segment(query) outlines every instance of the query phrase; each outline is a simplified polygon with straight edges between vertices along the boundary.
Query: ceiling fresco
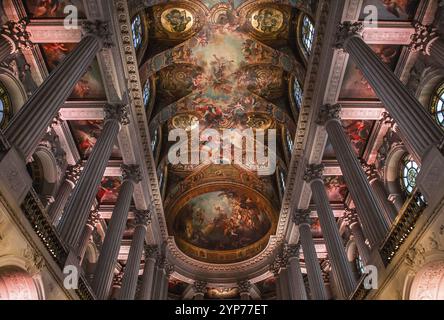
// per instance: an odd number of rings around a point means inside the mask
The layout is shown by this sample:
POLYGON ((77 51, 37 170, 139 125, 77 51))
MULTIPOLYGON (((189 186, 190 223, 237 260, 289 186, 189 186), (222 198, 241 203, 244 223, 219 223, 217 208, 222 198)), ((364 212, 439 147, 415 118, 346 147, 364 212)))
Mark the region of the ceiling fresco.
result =
MULTIPOLYGON (((75 86, 69 100, 84 100, 84 99, 106 101, 106 95, 100 70, 97 58, 91 65, 86 73, 75 86)), ((58 64, 75 48, 76 44, 68 43, 51 43, 49 44, 43 44, 40 46, 44 57, 46 61, 49 72, 53 71, 58 64)))
POLYGON ((99 190, 96 197, 97 201, 98 201, 99 205, 104 204, 114 204, 117 202, 117 198, 122 184, 122 178, 120 177, 103 177, 99 190))
POLYGON ((357 156, 361 157, 363 154, 367 145, 368 139, 370 136, 371 131, 375 122, 373 121, 359 121, 350 120, 346 121, 343 121, 343 124, 345 131, 350 138, 353 148, 357 156))
MULTIPOLYGON (((420 0, 363 0, 363 8, 370 5, 375 6, 378 10, 378 16, 379 20, 388 21, 408 21, 413 19, 417 10, 420 0)), ((364 19, 365 17, 364 12, 359 19, 364 19)))
POLYGON ((341 176, 328 176, 324 178, 325 182, 326 190, 330 202, 335 203, 344 203, 345 200, 348 193, 348 191, 347 186, 343 177, 341 176))
POLYGON ((84 5, 82 0, 27 0, 22 2, 25 4, 27 10, 32 18, 65 18, 64 8, 68 5, 72 5, 76 6, 78 10, 79 18, 86 18, 85 12, 84 5))

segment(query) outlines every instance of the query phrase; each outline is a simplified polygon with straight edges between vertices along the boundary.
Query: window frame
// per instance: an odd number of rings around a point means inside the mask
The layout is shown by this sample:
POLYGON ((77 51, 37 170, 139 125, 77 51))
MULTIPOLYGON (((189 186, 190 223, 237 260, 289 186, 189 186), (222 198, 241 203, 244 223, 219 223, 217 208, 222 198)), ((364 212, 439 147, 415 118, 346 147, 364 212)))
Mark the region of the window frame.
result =
POLYGON ((430 107, 430 111, 434 119, 438 124, 439 125, 444 128, 444 82, 441 82, 434 92, 431 103, 430 107), (440 110, 438 110, 438 105, 441 104, 440 106, 440 110), (441 115, 441 119, 440 120, 439 115, 441 115))
POLYGON ((142 18, 140 14, 138 14, 132 19, 131 23, 131 27, 132 35, 133 45, 136 51, 137 51, 142 47, 144 34, 143 29, 143 27, 142 18), (137 30, 136 29, 136 23, 138 20, 137 29, 137 30), (138 31, 138 32, 137 36, 135 32, 138 31))
POLYGON ((6 87, 1 81, 0 84, 0 101, 1 105, 0 114, 0 128, 4 128, 9 121, 11 114, 11 100, 6 87))

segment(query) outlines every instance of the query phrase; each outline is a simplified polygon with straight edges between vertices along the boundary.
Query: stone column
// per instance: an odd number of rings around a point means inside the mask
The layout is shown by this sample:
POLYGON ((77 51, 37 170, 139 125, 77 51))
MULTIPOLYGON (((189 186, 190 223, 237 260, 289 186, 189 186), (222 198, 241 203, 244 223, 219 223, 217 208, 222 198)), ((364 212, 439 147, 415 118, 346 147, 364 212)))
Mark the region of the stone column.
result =
POLYGON ((285 254, 287 262, 287 271, 290 295, 290 300, 307 300, 307 294, 303 277, 300 266, 299 259, 300 244, 295 245, 286 245, 285 249, 285 254))
POLYGON ((160 300, 161 298, 162 292, 162 286, 163 280, 165 273, 166 259, 164 255, 160 252, 159 251, 157 258, 154 275, 154 279, 152 296, 152 300, 160 300))
POLYGON ((204 300, 205 294, 207 290, 207 283, 203 281, 197 281, 199 280, 195 281, 193 285, 194 297, 193 299, 196 300, 204 300))
POLYGON ((250 292, 252 285, 250 281, 246 280, 243 280, 238 282, 238 288, 240 295, 240 299, 243 300, 249 300, 251 299, 250 292))
POLYGON ((119 295, 121 289, 123 276, 123 272, 119 272, 119 273, 113 275, 112 281, 112 285, 111 292, 110 300, 117 300, 117 298, 119 295))
POLYGON ((371 86, 392 117, 399 126, 403 136, 407 141, 406 145, 410 150, 409 151, 418 163, 422 162, 423 158, 431 148, 439 143, 443 135, 442 130, 429 113, 393 72, 364 41, 362 37, 363 24, 359 22, 353 23, 349 22, 345 22, 339 26, 337 35, 336 48, 345 50, 360 69, 371 86))
POLYGON ((141 287, 139 300, 152 300, 153 289, 156 258, 158 254, 158 246, 146 245, 145 248, 145 264, 142 279, 142 283, 141 287))
POLYGON ((120 249, 123 235, 125 228, 132 199, 135 185, 141 181, 141 175, 139 166, 133 165, 130 166, 122 165, 123 179, 116 205, 113 211, 112 216, 107 229, 104 241, 97 265, 93 284, 93 288, 98 299, 103 300, 107 298, 111 286, 112 278, 120 249))
POLYGON ((105 108, 105 122, 103 130, 95 145, 77 184, 73 191, 58 227, 62 238, 69 247, 75 248, 88 218, 89 214, 108 163, 121 126, 129 123, 128 115, 126 106, 114 105, 107 105, 105 108))
POLYGON ((356 280, 354 279, 351 267, 346 256, 345 249, 342 242, 334 215, 330 205, 328 197, 325 189, 323 177, 323 165, 311 165, 307 170, 304 177, 305 181, 310 184, 313 198, 317 208, 317 211, 325 241, 327 250, 332 262, 332 266, 336 271, 338 275, 338 282, 340 285, 343 298, 347 298, 356 288, 356 280))
POLYGON ((302 246, 307 271, 307 275, 310 288, 311 296, 313 300, 327 300, 328 297, 323 279, 322 273, 316 251, 312 235, 311 228, 310 210, 297 210, 294 215, 294 223, 299 226, 300 241, 302 246))
POLYGON ((355 209, 346 208, 345 222, 350 229, 353 236, 358 249, 359 254, 363 261, 366 266, 370 260, 370 251, 365 241, 365 238, 360 225, 357 213, 355 209))
POLYGON ((341 109, 340 105, 325 105, 321 107, 317 124, 325 126, 334 149, 345 180, 363 226, 363 231, 369 240, 372 247, 380 244, 388 233, 390 226, 383 214, 372 191, 368 180, 352 147, 349 139, 344 131, 339 115, 341 109))
POLYGON ((98 208, 94 208, 91 212, 90 216, 85 227, 81 237, 78 249, 78 253, 79 263, 81 266, 83 261, 86 250, 96 226, 99 222, 101 218, 98 208))
POLYGON ((28 23, 25 19, 23 19, 17 22, 9 21, 4 25, 0 29, 0 63, 3 62, 9 58, 14 54, 24 49, 29 50, 33 45, 30 39, 30 34, 26 30, 28 23))
POLYGON ((424 25, 419 22, 414 23, 415 31, 411 38, 412 41, 409 48, 413 52, 420 52, 426 56, 430 57, 434 63, 441 67, 444 67, 444 41, 440 34, 439 35, 438 29, 431 25, 424 25))
POLYGON ((71 93, 75 86, 88 69, 96 56, 102 48, 110 46, 111 35, 108 25, 103 22, 86 22, 83 27, 85 31, 85 36, 73 51, 67 55, 65 59, 56 67, 11 120, 4 133, 8 140, 21 154, 24 159, 28 159, 33 153, 56 115, 71 93))
POLYGON ((280 282, 280 264, 276 263, 276 260, 270 267, 270 271, 273 275, 275 280, 276 286, 276 296, 277 300, 282 300, 282 292, 280 282))
POLYGON ((383 210, 384 217, 388 225, 391 226, 396 218, 397 216, 397 211, 393 204, 388 200, 389 196, 386 191, 384 184, 381 180, 377 171, 375 165, 369 165, 362 159, 362 165, 368 178, 371 188, 380 206, 383 210))
POLYGON ((171 276, 174 271, 174 266, 170 264, 167 262, 165 266, 164 272, 162 280, 162 285, 161 289, 160 300, 168 300, 169 285, 169 281, 171 276))
POLYGON ((150 211, 137 211, 135 214, 135 228, 130 250, 129 253, 126 266, 124 271, 124 275, 122 284, 122 288, 120 292, 120 300, 134 300, 136 292, 141 260, 147 228, 148 225, 151 219, 150 211))
POLYGON ((55 199, 54 203, 50 206, 48 214, 52 224, 57 225, 62 215, 64 209, 72 192, 79 180, 82 168, 82 166, 80 163, 74 166, 69 166, 65 176, 65 179, 59 188, 55 199))

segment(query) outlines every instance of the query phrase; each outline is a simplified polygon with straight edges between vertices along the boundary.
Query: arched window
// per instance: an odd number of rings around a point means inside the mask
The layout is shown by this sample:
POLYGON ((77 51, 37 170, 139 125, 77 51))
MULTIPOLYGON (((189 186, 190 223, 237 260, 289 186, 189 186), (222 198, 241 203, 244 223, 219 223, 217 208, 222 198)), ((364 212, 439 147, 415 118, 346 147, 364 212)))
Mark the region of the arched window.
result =
POLYGON ((302 87, 297 79, 295 79, 293 89, 293 94, 296 106, 297 106, 298 110, 301 108, 303 99, 303 91, 302 87))
POLYGON ((401 186, 406 195, 409 196, 411 195, 416 186, 416 180, 419 173, 420 169, 419 165, 413 160, 412 156, 407 155, 402 159, 401 166, 401 171, 400 175, 401 179, 401 186))
POLYGON ((158 143, 159 135, 159 129, 157 128, 154 133, 153 137, 152 138, 151 145, 152 151, 155 157, 155 155, 158 143))
POLYGON ((286 190, 286 176, 285 172, 281 169, 280 171, 279 169, 279 180, 281 188, 282 193, 284 193, 286 190))
POLYGON ((143 91, 143 100, 145 108, 149 106, 150 99, 151 95, 151 87, 150 82, 151 81, 147 80, 144 86, 143 91))
POLYGON ((302 19, 301 36, 302 44, 307 55, 310 55, 313 46, 315 30, 314 25, 311 19, 306 15, 304 15, 302 19))
POLYGON ((5 87, 1 82, 0 85, 0 128, 4 128, 6 124, 9 119, 10 115, 11 105, 11 101, 8 95, 7 91, 5 87))
POLYGON ((142 24, 140 15, 138 15, 133 19, 132 23, 133 43, 136 50, 139 49, 142 43, 143 33, 142 24))
POLYGON ((290 132, 288 131, 290 130, 286 130, 286 134, 287 146, 289 153, 291 154, 293 150, 294 144, 293 137, 292 137, 290 132))
POLYGON ((431 111, 431 112, 438 124, 444 127, 444 83, 442 83, 436 91, 434 96, 432 100, 431 111))

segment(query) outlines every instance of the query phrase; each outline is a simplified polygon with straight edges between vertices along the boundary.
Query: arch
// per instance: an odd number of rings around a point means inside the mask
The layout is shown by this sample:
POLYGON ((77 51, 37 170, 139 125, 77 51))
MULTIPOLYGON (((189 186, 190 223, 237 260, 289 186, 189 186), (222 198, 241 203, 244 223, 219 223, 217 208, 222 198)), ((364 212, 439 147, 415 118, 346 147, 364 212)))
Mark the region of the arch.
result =
POLYGON ((431 262, 425 265, 419 270, 415 276, 411 285, 409 296, 409 300, 444 300, 444 260, 437 261, 431 262))
MULTIPOLYGON (((40 187, 38 191, 42 196, 55 196, 57 186, 59 177, 57 162, 52 152, 48 148, 40 146, 36 150, 33 156, 33 163, 42 171, 37 175, 33 179, 35 178, 40 187)), ((33 176, 35 174, 31 172, 33 176)))
POLYGON ((43 300, 43 292, 39 283, 39 281, 32 277, 26 270, 15 265, 8 265, 0 267, 0 300, 43 300))
POLYGON ((392 148, 387 156, 386 164, 384 168, 384 180, 387 190, 389 194, 396 194, 403 195, 403 191, 399 182, 400 177, 399 172, 400 174, 400 164, 402 159, 408 152, 404 145, 399 144, 392 148))
POLYGON ((4 68, 0 68, 0 81, 4 86, 8 93, 8 95, 11 101, 12 109, 12 114, 16 114, 20 108, 24 105, 28 98, 26 91, 23 85, 14 75, 11 71, 4 68))
POLYGON ((82 263, 82 268, 84 269, 85 273, 89 275, 94 273, 96 264, 98 260, 99 252, 96 246, 93 242, 89 242, 86 249, 82 263))
POLYGON ((422 105, 428 110, 430 110, 430 105, 436 90, 439 85, 444 82, 444 76, 441 69, 437 68, 426 69, 429 70, 421 80, 420 84, 417 89, 416 96, 422 105))

